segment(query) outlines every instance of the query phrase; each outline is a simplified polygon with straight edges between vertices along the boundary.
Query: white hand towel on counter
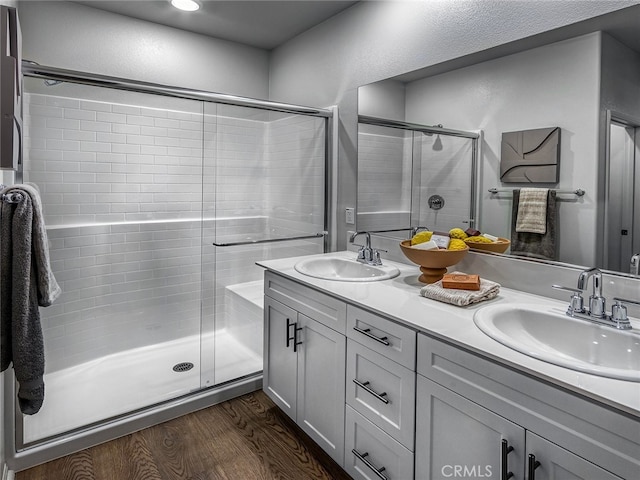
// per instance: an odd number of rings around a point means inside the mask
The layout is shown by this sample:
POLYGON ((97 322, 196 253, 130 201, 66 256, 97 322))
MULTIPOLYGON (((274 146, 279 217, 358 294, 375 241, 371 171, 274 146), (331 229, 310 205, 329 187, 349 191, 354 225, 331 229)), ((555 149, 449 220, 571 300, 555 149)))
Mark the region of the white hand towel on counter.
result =
POLYGON ((516 232, 523 232, 545 234, 547 227, 547 198, 549 189, 545 188, 522 188, 520 191, 517 217, 516 224, 516 232))
MULTIPOLYGON (((492 281, 480 278, 480 289, 475 291, 455 289, 442 288, 442 280, 427 285, 421 288, 420 294, 427 298, 459 306, 465 306, 495 298, 498 294, 500 290, 500 284, 492 281)), ((451 272, 454 274, 465 274, 462 272, 451 272)))

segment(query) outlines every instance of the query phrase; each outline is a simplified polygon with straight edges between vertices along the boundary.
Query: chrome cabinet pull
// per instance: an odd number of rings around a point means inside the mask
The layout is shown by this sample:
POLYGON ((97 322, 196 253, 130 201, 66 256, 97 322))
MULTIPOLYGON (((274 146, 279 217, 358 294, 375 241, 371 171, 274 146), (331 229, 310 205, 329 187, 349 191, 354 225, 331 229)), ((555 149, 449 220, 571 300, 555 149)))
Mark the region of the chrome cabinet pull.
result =
POLYGON ((535 455, 533 454, 529 454, 528 457, 528 480, 535 480, 535 470, 541 465, 539 461, 537 461, 535 455))
POLYGON ((370 333, 370 329, 369 328, 365 329, 362 329, 356 326, 355 325, 354 330, 371 338, 374 340, 387 346, 391 345, 390 344, 388 340, 388 337, 378 337, 370 333))
POLYGON ((513 446, 508 445, 508 441, 506 439, 502 439, 501 444, 501 480, 508 480, 514 476, 513 472, 508 471, 508 457, 507 459, 508 454, 514 450, 513 446))
POLYGON ((368 456, 368 452, 361 454, 355 449, 352 449, 352 453, 359 459, 369 468, 382 480, 388 480, 388 477, 381 473, 387 469, 384 467, 376 468, 372 463, 365 458, 368 456))
POLYGON ((358 386, 362 388, 369 393, 379 400, 386 404, 390 404, 390 401, 386 398, 387 394, 386 392, 380 393, 375 392, 375 391, 368 386, 371 382, 367 381, 363 383, 356 379, 353 379, 353 382, 358 386))

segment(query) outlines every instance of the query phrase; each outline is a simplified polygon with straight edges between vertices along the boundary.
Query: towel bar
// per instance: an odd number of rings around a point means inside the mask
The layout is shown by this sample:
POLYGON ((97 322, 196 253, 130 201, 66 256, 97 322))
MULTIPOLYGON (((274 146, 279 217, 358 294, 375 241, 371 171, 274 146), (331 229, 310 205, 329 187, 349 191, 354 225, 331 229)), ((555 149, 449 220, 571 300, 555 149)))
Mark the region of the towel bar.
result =
POLYGON ((15 192, 11 193, 5 194, 2 195, 2 201, 6 203, 18 203, 22 201, 23 199, 23 195, 19 193, 15 192))
MULTIPOLYGON (((585 195, 585 190, 579 188, 571 191, 569 190, 553 190, 558 194, 572 194, 581 197, 585 195)), ((491 188, 487 191, 492 194, 503 193, 512 193, 512 189, 505 189, 491 188)))
MULTIPOLYGON (((23 194, 22 194, 18 192, 9 192, 11 193, 2 194, 0 198, 2 202, 11 203, 18 203, 23 200, 23 194)), ((3 184, 0 184, 0 191, 5 189, 7 187, 3 184)))

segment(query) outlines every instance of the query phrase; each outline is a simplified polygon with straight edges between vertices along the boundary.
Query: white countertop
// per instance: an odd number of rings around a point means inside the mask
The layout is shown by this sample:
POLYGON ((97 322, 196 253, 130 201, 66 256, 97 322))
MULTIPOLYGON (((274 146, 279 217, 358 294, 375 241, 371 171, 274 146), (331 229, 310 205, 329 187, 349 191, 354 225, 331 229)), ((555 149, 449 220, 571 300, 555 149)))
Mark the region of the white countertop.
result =
MULTIPOLYGON (((525 355, 499 343, 482 332, 473 322, 473 313, 484 306, 502 303, 534 303, 542 300, 565 310, 569 302, 563 302, 502 287, 497 298, 466 307, 458 307, 422 297, 419 292, 423 284, 418 281, 419 267, 384 260, 385 265, 392 265, 400 269, 400 275, 394 279, 371 282, 347 282, 324 280, 304 275, 293 269, 298 261, 312 256, 306 256, 257 262, 262 267, 320 290, 345 301, 375 312, 418 330, 440 338, 506 365, 633 415, 640 416, 640 383, 597 376, 554 365, 525 355)), ((355 252, 343 251, 313 256, 337 256, 354 259, 355 252)), ((633 328, 640 332, 640 322, 632 320, 633 328)))

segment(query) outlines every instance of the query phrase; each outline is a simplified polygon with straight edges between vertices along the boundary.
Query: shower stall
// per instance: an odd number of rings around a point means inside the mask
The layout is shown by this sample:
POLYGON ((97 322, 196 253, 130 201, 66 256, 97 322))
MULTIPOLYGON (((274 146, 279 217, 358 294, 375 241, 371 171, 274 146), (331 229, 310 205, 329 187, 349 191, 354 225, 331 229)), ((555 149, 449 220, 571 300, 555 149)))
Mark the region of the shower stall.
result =
POLYGON ((53 306, 41 310, 46 355, 45 402, 39 414, 24 417, 16 407, 11 423, 15 424, 15 464, 19 469, 57 455, 91 432, 106 431, 157 409, 186 404, 196 395, 200 406, 260 387, 262 364, 262 270, 255 261, 325 252, 327 245, 327 189, 331 110, 296 106, 96 76, 24 63, 24 148, 23 181, 37 184, 41 193, 53 271, 64 292, 53 306))

